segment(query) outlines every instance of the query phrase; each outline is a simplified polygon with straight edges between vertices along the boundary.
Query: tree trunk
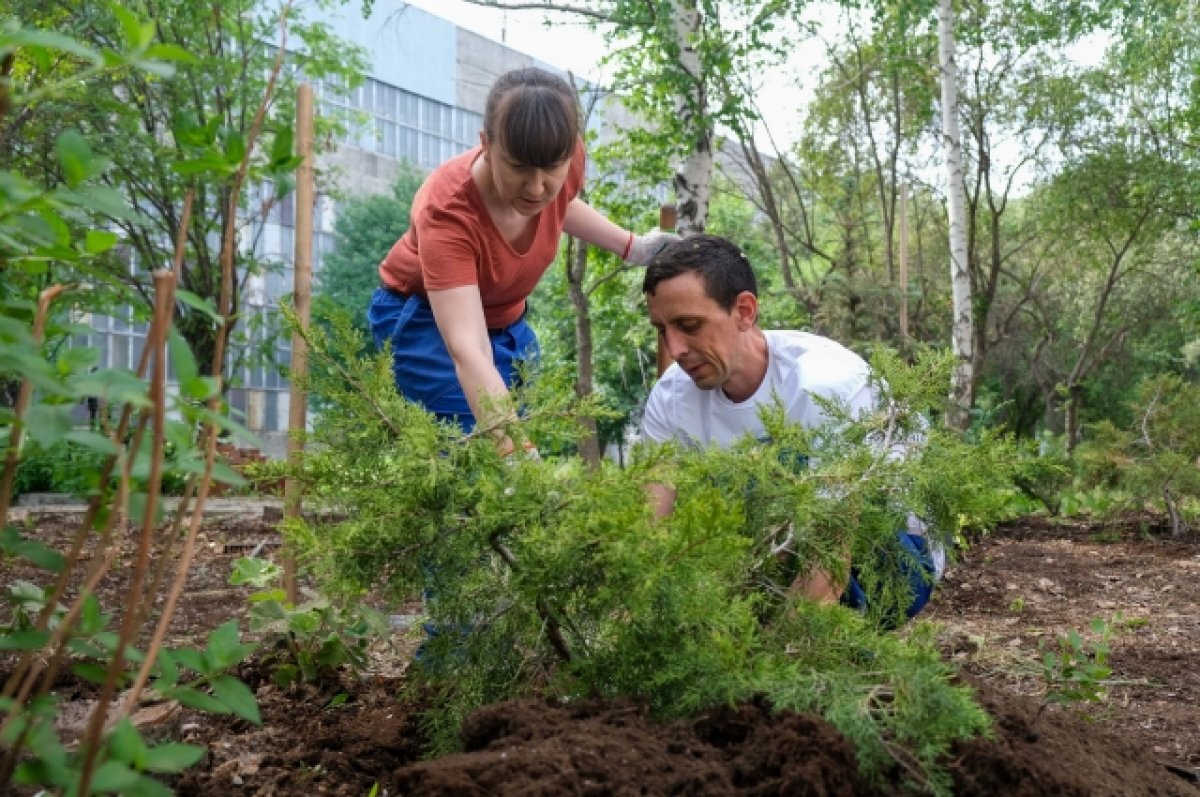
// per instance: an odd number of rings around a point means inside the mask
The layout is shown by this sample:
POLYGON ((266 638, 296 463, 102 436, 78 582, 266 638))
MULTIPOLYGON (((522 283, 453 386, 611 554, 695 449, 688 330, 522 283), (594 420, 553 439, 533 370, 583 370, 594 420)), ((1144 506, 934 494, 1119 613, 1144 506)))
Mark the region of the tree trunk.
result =
MULTIPOLYGON (((565 257, 570 298, 574 309, 574 319, 577 353, 577 377, 575 385, 576 395, 581 399, 593 395, 594 389, 593 340, 588 299, 582 284, 586 275, 588 248, 581 240, 569 239, 565 257)), ((580 418, 580 423, 588 432, 580 444, 580 457, 590 465, 595 466, 600 463, 601 454, 597 424, 593 417, 580 418)))
POLYGON ((704 232, 710 200, 713 163, 713 130, 707 107, 706 84, 699 57, 692 43, 699 34, 701 19, 695 0, 671 0, 672 12, 671 27, 679 53, 678 64, 690 78, 690 90, 679 97, 678 112, 693 135, 688 154, 674 178, 678 212, 678 232, 684 236, 704 232))
POLYGON ((948 183, 949 236, 952 296, 952 348, 956 362, 952 378, 951 403, 946 423, 953 428, 964 430, 969 422, 969 414, 974 398, 974 368, 972 302, 972 290, 967 253, 964 174, 957 102, 957 69, 955 57, 954 21, 951 0, 939 0, 938 19, 943 134, 948 183))

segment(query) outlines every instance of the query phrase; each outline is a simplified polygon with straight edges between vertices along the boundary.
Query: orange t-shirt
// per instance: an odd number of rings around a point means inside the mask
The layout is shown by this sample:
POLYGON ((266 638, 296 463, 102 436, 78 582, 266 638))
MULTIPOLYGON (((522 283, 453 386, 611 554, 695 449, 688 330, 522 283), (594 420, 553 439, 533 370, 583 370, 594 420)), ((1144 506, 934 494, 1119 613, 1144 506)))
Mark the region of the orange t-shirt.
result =
POLYGON ((378 267, 383 286, 407 295, 470 285, 478 285, 488 328, 501 328, 518 320, 524 311, 525 301, 556 256, 567 208, 583 186, 584 156, 582 142, 573 154, 567 177, 558 195, 536 218, 537 231, 527 252, 518 252, 503 238, 490 217, 482 196, 471 175, 471 165, 481 152, 478 146, 442 164, 430 174, 414 197, 409 230, 398 240, 378 267))

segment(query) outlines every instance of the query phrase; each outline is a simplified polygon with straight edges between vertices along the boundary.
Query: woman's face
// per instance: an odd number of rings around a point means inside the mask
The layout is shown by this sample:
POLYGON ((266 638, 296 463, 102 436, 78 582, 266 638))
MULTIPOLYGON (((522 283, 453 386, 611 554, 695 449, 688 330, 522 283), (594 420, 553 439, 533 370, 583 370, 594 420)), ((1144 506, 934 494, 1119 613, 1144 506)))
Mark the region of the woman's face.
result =
POLYGON ((524 216, 532 216, 538 214, 554 200, 565 182, 570 166, 570 158, 550 167, 541 168, 515 162, 500 142, 489 141, 485 133, 480 134, 486 166, 499 201, 524 216))

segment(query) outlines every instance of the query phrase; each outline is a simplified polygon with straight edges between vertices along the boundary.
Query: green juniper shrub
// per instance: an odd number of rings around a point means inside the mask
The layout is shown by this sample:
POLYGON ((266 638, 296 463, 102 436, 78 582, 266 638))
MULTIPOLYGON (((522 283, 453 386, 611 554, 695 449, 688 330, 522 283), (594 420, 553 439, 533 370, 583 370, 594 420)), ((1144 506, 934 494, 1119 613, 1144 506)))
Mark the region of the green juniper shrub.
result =
MULTIPOLYGON (((574 456, 501 457, 485 434, 464 435, 397 396, 388 354, 360 359, 361 341, 346 321, 335 320, 309 332, 312 370, 307 386, 327 400, 296 475, 318 512, 286 528, 303 560, 330 594, 353 596, 374 588, 399 601, 428 590, 427 617, 440 631, 425 644, 417 670, 442 694, 427 721, 437 751, 453 749, 461 717, 482 704, 523 695, 634 697, 662 717, 686 715, 706 707, 763 696, 775 706, 821 713, 856 741, 863 770, 878 776, 895 761, 887 752, 900 744, 920 763, 909 775, 930 791, 948 793, 937 759, 953 741, 986 731, 987 719, 936 653, 931 629, 920 623, 898 636, 879 625, 907 599, 907 587, 881 564, 909 510, 927 518, 936 537, 951 542, 968 523, 988 526, 1013 511, 1012 448, 999 435, 971 445, 929 424, 921 410, 945 395, 946 358, 929 356, 910 369, 894 357, 877 358, 882 409, 858 421, 830 406, 838 421, 816 434, 787 425, 780 413, 766 413, 770 442, 746 442, 726 451, 690 451, 671 446, 639 446, 625 468, 607 460, 591 469, 574 456), (786 589, 798 572, 814 565, 843 572, 848 549, 862 578, 879 587, 880 612, 867 618, 840 606, 809 606, 786 589), (670 483, 678 489, 675 512, 663 521, 654 519, 647 490, 652 483, 670 483)), ((594 410, 534 391, 521 395, 527 418, 508 433, 563 444, 579 431, 578 415, 594 410)))

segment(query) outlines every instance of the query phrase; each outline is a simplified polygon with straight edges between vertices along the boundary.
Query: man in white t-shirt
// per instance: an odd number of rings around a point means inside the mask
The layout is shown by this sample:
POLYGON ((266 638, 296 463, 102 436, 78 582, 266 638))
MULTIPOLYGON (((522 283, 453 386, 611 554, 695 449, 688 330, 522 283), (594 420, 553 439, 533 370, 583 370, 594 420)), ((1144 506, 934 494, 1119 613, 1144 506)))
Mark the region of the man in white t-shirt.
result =
MULTIPOLYGON (((641 431, 647 439, 658 442, 675 441, 692 447, 727 446, 747 435, 763 440, 766 435, 760 416, 761 407, 779 402, 790 420, 812 429, 829 420, 814 395, 847 408, 852 415, 874 409, 876 398, 867 364, 857 355, 829 338, 797 331, 763 331, 758 324, 757 282, 747 257, 733 244, 717 236, 697 235, 669 245, 648 266, 643 286, 651 322, 674 362, 655 385, 645 407, 641 431)), ((897 531, 900 544, 911 556, 903 565, 914 597, 905 614, 912 618, 928 600, 941 569, 941 557, 932 555, 915 517, 907 529, 897 531)), ((819 570, 791 589, 815 600, 844 603, 865 610, 868 600, 852 569, 848 583, 819 570)), ((674 489, 658 484, 653 489, 657 513, 669 515, 674 503, 674 489)))

